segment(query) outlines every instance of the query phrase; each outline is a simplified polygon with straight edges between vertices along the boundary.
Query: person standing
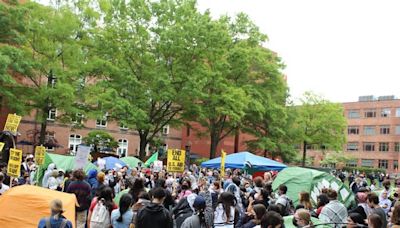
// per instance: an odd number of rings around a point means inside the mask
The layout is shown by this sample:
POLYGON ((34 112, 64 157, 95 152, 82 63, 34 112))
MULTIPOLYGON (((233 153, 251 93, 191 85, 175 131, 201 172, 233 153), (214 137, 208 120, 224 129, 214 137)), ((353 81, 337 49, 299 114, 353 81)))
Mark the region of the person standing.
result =
POLYGON ((67 220, 62 214, 64 212, 63 208, 62 201, 58 199, 56 199, 52 201, 50 205, 51 209, 51 216, 49 217, 43 218, 39 221, 38 228, 50 228, 48 227, 55 228, 72 228, 72 224, 71 221, 67 220))
POLYGON ((323 207, 319 216, 319 219, 327 223, 332 223, 337 224, 346 223, 348 215, 346 207, 340 202, 337 199, 337 193, 335 190, 329 189, 327 193, 328 198, 330 201, 328 204, 323 207))
POLYGON ((78 203, 79 206, 76 207, 76 223, 78 228, 85 228, 87 217, 87 210, 89 209, 90 203, 90 197, 91 189, 89 184, 85 181, 84 182, 85 174, 81 169, 79 170, 74 170, 73 175, 74 181, 73 181, 69 184, 66 192, 69 193, 74 193, 76 196, 78 203))
POLYGON ((9 186, 3 183, 4 179, 5 179, 5 175, 4 174, 0 172, 0 196, 6 191, 9 189, 9 186))
POLYGON ((382 228, 386 228, 387 226, 387 217, 385 211, 379 205, 379 197, 374 193, 369 193, 367 196, 367 204, 371 209, 372 207, 370 216, 371 215, 375 214, 380 217, 380 219, 382 222, 382 228))
POLYGON ((173 221, 167 209, 164 208, 163 203, 166 196, 164 188, 156 188, 151 191, 152 198, 152 202, 137 213, 135 224, 135 228, 145 228, 149 227, 156 228, 173 228, 173 221))
POLYGON ((119 209, 114 209, 111 214, 111 223, 113 227, 114 228, 129 228, 133 216, 133 212, 131 209, 132 200, 132 196, 128 193, 127 193, 123 195, 122 196, 119 203, 119 209))

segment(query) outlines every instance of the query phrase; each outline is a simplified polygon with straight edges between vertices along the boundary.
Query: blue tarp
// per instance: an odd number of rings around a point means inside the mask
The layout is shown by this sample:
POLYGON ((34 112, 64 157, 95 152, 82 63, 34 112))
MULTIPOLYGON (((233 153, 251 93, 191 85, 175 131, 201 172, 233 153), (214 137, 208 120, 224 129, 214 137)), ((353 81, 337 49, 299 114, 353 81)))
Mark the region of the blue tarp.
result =
MULTIPOLYGON (((247 167, 251 167, 252 170, 259 171, 275 170, 279 171, 287 167, 286 165, 281 163, 264 157, 258 156, 246 151, 247 152, 242 152, 230 154, 226 156, 225 164, 225 168, 236 168, 241 169, 245 168, 247 163, 247 167)), ((202 163, 201 166, 208 168, 220 168, 221 161, 221 157, 220 157, 202 163)))
MULTIPOLYGON (((126 163, 122 161, 117 158, 110 156, 108 157, 101 158, 106 162, 105 166, 106 170, 113 169, 115 168, 118 169, 124 166, 126 166, 126 163)), ((97 161, 93 163, 93 164, 97 166, 97 161)))

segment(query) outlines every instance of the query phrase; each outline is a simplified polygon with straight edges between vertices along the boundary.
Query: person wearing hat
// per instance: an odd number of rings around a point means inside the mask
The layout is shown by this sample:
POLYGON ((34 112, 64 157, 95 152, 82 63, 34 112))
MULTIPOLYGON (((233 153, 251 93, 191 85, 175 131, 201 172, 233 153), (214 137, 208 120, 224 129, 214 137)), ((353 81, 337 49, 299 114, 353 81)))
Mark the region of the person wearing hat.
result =
POLYGON ((72 224, 71 221, 67 220, 62 214, 64 212, 63 207, 62 201, 58 199, 55 199, 50 203, 51 215, 52 216, 43 218, 39 221, 38 228, 72 228, 72 224))
POLYGON ((185 219, 181 226, 181 228, 205 228, 207 227, 205 219, 205 215, 206 203, 205 199, 201 196, 196 196, 196 197, 193 204, 194 212, 195 213, 191 216, 185 219))

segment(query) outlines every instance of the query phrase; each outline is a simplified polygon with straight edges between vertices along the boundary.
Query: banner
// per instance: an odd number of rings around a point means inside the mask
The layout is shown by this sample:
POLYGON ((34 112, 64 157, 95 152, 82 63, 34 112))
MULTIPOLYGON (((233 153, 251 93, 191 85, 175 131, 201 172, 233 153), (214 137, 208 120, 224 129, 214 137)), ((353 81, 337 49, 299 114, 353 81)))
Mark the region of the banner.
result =
POLYGON ((1 142, 0 143, 0 152, 3 150, 5 143, 1 142))
POLYGON ((153 172, 161 172, 163 168, 163 162, 159 160, 155 161, 154 160, 153 167, 153 172))
POLYGON ((22 159, 22 150, 12 148, 11 150, 10 148, 9 160, 7 170, 7 175, 11 176, 12 177, 17 178, 20 176, 22 159))
POLYGON ((83 169, 88 161, 88 156, 90 152, 90 147, 88 146, 79 145, 78 148, 75 158, 75 169, 83 169))
POLYGON ((180 173, 184 172, 185 166, 185 150, 175 149, 168 149, 167 160, 167 171, 170 172, 175 172, 180 173))
POLYGON ((38 165, 42 165, 44 162, 45 155, 46 149, 44 146, 36 146, 35 149, 35 163, 38 165))
POLYGON ((223 149, 221 152, 221 161, 220 174, 223 179, 225 176, 225 165, 226 153, 223 149))
POLYGON ((8 115, 4 129, 4 131, 8 131, 15 135, 16 135, 19 124, 22 117, 15 114, 8 114, 8 115))

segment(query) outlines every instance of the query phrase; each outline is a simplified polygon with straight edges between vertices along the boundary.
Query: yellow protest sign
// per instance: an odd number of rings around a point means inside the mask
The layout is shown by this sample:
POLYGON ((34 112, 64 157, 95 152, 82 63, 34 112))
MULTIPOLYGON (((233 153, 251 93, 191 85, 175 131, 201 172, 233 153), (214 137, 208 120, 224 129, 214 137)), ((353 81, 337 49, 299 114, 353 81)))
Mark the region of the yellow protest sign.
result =
POLYGON ((18 178, 20 176, 20 172, 22 159, 22 150, 16 149, 10 149, 9 161, 8 163, 7 174, 12 177, 18 178))
POLYGON ((15 135, 17 132, 18 127, 22 117, 15 114, 8 114, 8 115, 4 129, 4 131, 8 131, 15 135))
POLYGON ((221 177, 224 177, 225 175, 225 165, 226 153, 223 149, 221 152, 221 168, 220 166, 221 177))
POLYGON ((44 160, 46 149, 44 146, 36 146, 35 149, 35 161, 37 165, 42 165, 44 162, 44 160))
POLYGON ((5 143, 1 142, 0 143, 0 152, 3 150, 5 143))
POLYGON ((185 167, 185 150, 175 149, 168 149, 167 160, 167 171, 170 172, 174 172, 181 173, 184 171, 185 167))

